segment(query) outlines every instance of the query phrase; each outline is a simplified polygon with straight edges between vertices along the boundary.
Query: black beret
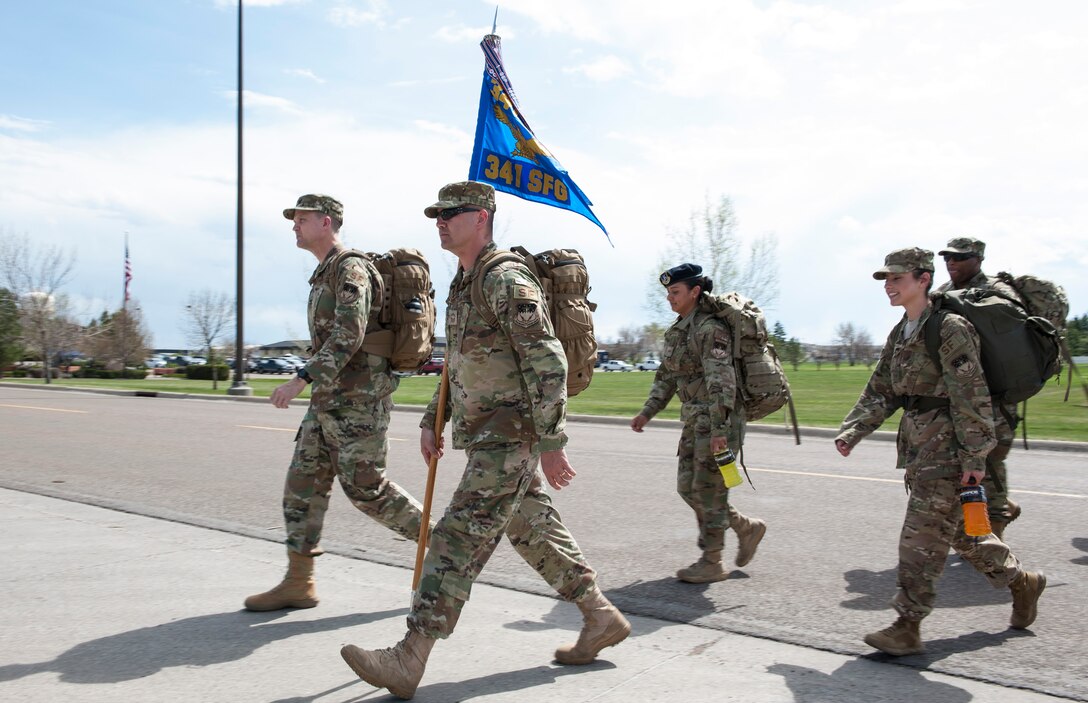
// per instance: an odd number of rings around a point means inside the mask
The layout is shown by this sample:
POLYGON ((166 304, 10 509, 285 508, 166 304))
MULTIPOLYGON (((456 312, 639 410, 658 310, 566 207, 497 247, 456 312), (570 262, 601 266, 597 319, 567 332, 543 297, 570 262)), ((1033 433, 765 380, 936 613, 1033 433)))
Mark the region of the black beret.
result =
POLYGON ((668 270, 662 273, 659 278, 661 285, 667 287, 673 284, 688 280, 696 277, 702 274, 702 267, 696 264, 690 263, 683 263, 668 270))

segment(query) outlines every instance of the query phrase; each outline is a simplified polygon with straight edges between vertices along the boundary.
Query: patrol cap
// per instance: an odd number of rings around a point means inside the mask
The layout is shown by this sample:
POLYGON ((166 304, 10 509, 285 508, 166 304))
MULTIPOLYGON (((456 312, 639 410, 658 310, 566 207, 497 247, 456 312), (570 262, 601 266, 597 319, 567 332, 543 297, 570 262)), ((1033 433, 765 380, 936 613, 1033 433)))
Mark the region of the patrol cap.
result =
POLYGON ((909 273, 917 270, 934 271, 933 256, 931 251, 915 247, 893 251, 885 257, 884 267, 873 273, 873 279, 884 280, 888 274, 899 273, 909 273))
POLYGON ((463 181, 445 185, 439 190, 437 202, 425 208, 424 213, 428 218, 437 218, 439 213, 443 210, 463 206, 474 206, 494 212, 496 208, 494 188, 488 184, 472 181, 463 181))
POLYGON ((965 254, 977 256, 981 261, 984 257, 985 247, 985 243, 977 239, 968 237, 960 237, 949 240, 946 248, 941 251, 937 254, 942 257, 947 254, 965 254))
POLYGON ((319 212, 337 219, 343 223, 343 207, 341 203, 331 196, 320 194, 307 194, 299 197, 295 207, 283 210, 283 214, 286 219, 293 220, 297 210, 319 212))
POLYGON ((694 278, 702 274, 702 266, 691 263, 684 263, 671 268, 660 275, 659 280, 661 284, 665 287, 694 278))

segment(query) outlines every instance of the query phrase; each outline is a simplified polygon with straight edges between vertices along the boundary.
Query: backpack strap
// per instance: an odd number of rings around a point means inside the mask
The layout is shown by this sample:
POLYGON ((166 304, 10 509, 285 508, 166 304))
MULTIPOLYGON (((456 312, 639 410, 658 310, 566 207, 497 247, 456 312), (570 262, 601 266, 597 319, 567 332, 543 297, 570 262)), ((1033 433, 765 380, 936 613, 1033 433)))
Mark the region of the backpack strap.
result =
POLYGON ((518 246, 511 250, 497 249, 493 251, 477 264, 480 270, 472 283, 470 293, 473 306, 489 326, 495 328, 499 327, 498 317, 487 301, 483 291, 483 284, 485 279, 498 264, 510 262, 520 263, 526 266, 532 278, 537 281, 538 287, 540 287, 538 278, 526 262, 533 260, 531 254, 522 247, 518 246))
POLYGON ((369 275, 372 288, 372 300, 362 346, 363 351, 388 358, 392 349, 393 331, 381 328, 379 317, 386 295, 384 283, 381 275, 373 264, 369 255, 359 250, 350 248, 342 250, 327 267, 324 275, 327 283, 331 283, 331 287, 335 288, 335 282, 341 266, 348 258, 355 257, 360 258, 369 275))

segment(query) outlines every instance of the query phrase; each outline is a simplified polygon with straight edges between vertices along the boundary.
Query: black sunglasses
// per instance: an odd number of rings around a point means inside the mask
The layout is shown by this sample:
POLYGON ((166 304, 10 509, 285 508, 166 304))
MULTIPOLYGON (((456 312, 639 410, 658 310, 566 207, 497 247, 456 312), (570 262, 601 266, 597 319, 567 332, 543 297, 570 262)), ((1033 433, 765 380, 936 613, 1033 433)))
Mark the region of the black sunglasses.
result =
POLYGON ((946 262, 950 260, 958 262, 963 262, 976 257, 976 254, 964 253, 945 253, 943 258, 946 262))
POLYGON ((467 212, 476 212, 480 210, 480 208, 461 206, 458 207, 449 208, 439 211, 437 217, 443 221, 448 221, 461 214, 467 212))

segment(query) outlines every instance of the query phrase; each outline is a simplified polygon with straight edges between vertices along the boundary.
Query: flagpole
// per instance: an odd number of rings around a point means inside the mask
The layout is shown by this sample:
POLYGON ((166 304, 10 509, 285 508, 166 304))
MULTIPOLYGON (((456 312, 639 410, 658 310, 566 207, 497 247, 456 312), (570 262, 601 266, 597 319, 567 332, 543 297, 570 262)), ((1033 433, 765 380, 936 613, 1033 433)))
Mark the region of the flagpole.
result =
POLYGON ((252 396, 254 390, 246 384, 244 374, 246 362, 244 344, 244 322, 243 318, 244 306, 243 249, 243 23, 242 0, 238 1, 237 71, 237 157, 236 252, 236 345, 233 382, 227 391, 228 395, 252 396))

